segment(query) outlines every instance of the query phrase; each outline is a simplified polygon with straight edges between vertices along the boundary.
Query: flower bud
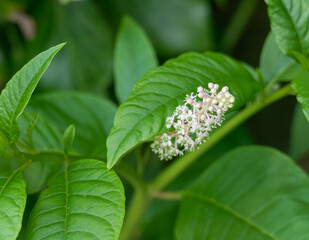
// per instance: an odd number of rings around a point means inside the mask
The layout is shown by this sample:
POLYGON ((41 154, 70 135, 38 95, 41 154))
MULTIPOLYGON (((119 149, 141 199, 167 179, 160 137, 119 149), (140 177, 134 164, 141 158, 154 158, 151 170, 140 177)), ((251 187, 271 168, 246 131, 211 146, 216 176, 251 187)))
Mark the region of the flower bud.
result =
POLYGON ((199 86, 197 89, 197 92, 202 93, 203 91, 203 87, 199 86))

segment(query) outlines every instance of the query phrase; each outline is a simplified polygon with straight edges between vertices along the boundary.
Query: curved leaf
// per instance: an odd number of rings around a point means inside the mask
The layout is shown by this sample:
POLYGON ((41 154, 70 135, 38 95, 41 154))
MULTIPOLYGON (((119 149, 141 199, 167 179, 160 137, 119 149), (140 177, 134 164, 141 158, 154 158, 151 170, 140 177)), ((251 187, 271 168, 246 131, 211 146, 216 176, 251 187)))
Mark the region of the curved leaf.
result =
POLYGON ((177 240, 205 239, 237 240, 241 239, 260 240, 299 240, 308 238, 309 210, 309 180, 307 176, 299 167, 294 164, 292 159, 276 150, 266 147, 252 146, 254 147, 243 147, 228 153, 208 169, 184 195, 181 205, 175 230, 177 240))
POLYGON ((49 65, 52 59, 58 51, 62 48, 64 44, 59 44, 38 55, 29 62, 19 71, 18 71, 8 83, 5 88, 2 92, 0 98, 0 134, 11 143, 12 143, 18 138, 19 134, 17 119, 23 111, 27 104, 33 92, 41 77, 49 65))
POLYGON ((309 55, 309 33, 308 29, 309 9, 309 0, 265 0, 268 6, 268 12, 271 22, 271 28, 275 35, 277 43, 282 52, 287 55, 293 56, 292 51, 301 53, 308 57, 309 55))
POLYGON ((295 61, 291 58, 283 54, 278 47, 275 38, 275 36, 271 31, 265 41, 261 54, 260 59, 260 67, 264 78, 266 82, 275 79, 278 81, 286 80, 290 80, 294 78, 301 70, 301 66, 295 61))
POLYGON ((66 167, 64 171, 48 183, 48 187, 43 190, 31 214, 28 226, 27 235, 27 239, 35 240, 36 239, 89 239, 114 240, 118 239, 124 215, 124 191, 120 180, 113 171, 108 171, 105 164, 102 161, 87 159, 74 162, 66 167))
POLYGON ((83 155, 94 156, 105 158, 106 156, 106 144, 105 144, 107 136, 112 126, 115 112, 116 112, 116 108, 114 104, 109 101, 94 95, 86 93, 69 91, 64 91, 62 92, 56 92, 38 95, 33 98, 29 105, 30 110, 39 114, 52 124, 58 127, 58 131, 63 133, 69 125, 74 124, 76 129, 74 142, 72 148, 72 150, 83 155))
POLYGON ((292 82, 292 87, 297 96, 297 98, 298 102, 302 105, 303 111, 308 121, 309 121, 309 72, 305 72, 298 75, 292 82))
POLYGON ((208 52, 204 54, 194 53, 189 53, 168 61, 162 66, 151 70, 143 76, 125 102, 121 105, 117 111, 114 122, 114 126, 107 140, 107 145, 108 151, 107 156, 108 160, 107 165, 111 169, 121 156, 141 142, 145 141, 165 131, 165 120, 174 110, 176 106, 182 103, 186 95, 196 90, 198 86, 206 86, 210 82, 218 83, 220 87, 229 86, 231 92, 236 98, 234 109, 239 108, 252 98, 258 90, 258 84, 248 70, 239 63, 232 59, 221 54, 208 52))
POLYGON ((126 100, 128 95, 132 91, 134 86, 141 77, 150 69, 157 66, 157 61, 154 50, 149 39, 143 29, 132 19, 128 17, 124 17, 120 26, 119 32, 117 37, 115 49, 114 71, 115 79, 116 93, 119 101, 122 102, 126 100))
POLYGON ((26 185, 21 172, 20 171, 23 166, 13 171, 4 173, 0 173, 0 239, 16 239, 21 227, 24 209, 25 208, 27 195, 26 194, 26 185))

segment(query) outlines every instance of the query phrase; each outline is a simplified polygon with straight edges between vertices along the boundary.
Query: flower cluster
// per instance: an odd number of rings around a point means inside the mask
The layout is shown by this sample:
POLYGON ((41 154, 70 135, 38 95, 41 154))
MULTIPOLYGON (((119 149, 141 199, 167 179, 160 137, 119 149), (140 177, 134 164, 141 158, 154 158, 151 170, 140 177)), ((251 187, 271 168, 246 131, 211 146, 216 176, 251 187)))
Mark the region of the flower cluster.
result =
POLYGON ((172 116, 166 119, 166 128, 171 131, 156 137, 154 141, 151 145, 152 150, 159 155, 161 160, 168 160, 174 157, 183 155, 186 151, 193 151, 209 137, 209 133, 215 128, 221 125, 221 124, 224 119, 224 115, 227 110, 232 107, 235 100, 234 96, 229 93, 229 89, 226 85, 218 93, 219 85, 217 84, 209 83, 208 86, 209 90, 200 86, 197 89, 197 94, 192 93, 186 96, 185 104, 177 107, 172 116))

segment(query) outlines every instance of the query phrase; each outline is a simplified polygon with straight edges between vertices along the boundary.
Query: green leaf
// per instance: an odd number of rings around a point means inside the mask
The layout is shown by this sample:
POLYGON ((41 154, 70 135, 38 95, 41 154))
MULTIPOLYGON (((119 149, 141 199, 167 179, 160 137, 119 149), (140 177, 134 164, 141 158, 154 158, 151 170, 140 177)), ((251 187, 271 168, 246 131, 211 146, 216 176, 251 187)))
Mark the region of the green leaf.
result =
POLYGON ((292 158, 297 160, 304 156, 304 154, 308 152, 309 150, 309 143, 308 139, 309 133, 309 126, 308 121, 304 115, 302 111, 302 108, 300 104, 297 104, 294 111, 291 129, 291 133, 289 149, 289 153, 292 157, 292 158))
POLYGON ((54 44, 55 42, 64 41, 68 42, 68 46, 61 52, 49 70, 44 76, 41 87, 48 90, 54 89, 74 89, 91 91, 102 94, 103 90, 105 92, 111 83, 113 38, 111 30, 109 25, 102 15, 100 11, 92 1, 76 1, 63 5, 54 0, 38 1, 30 10, 37 24, 37 33, 35 39, 27 45, 27 50, 31 53, 39 48, 54 44))
POLYGON ((61 49, 64 44, 60 44, 40 54, 33 59, 23 67, 20 71, 16 73, 6 86, 2 92, 0 98, 0 133, 2 137, 12 143, 18 138, 19 134, 19 130, 17 122, 17 119, 23 111, 27 104, 33 92, 41 77, 49 65, 51 61, 57 52, 61 49))
POLYGON ((64 152, 67 154, 70 150, 72 146, 75 136, 75 126, 73 125, 71 125, 65 130, 63 138, 64 152))
POLYGON ((43 190, 31 214, 28 226, 27 235, 27 239, 31 240, 40 239, 91 239, 114 240, 118 239, 124 216, 124 203, 125 199, 124 192, 121 182, 116 174, 112 171, 107 170, 105 163, 97 160, 83 159, 72 163, 61 173, 49 182, 48 187, 43 190))
POLYGON ((265 82, 269 82, 271 80, 275 79, 278 81, 286 80, 290 80, 294 78, 301 70, 301 66, 291 58, 283 54, 278 47, 275 38, 275 36, 271 31, 265 41, 261 54, 260 59, 260 66, 265 82))
POLYGON ((25 208, 27 195, 26 194, 26 185, 22 175, 21 170, 24 166, 23 166, 13 171, 4 173, 0 173, 0 239, 7 240, 12 239, 16 239, 21 228, 23 213, 25 208))
POLYGON ((309 121, 309 72, 305 72, 298 75, 292 82, 292 87, 297 96, 297 98, 298 102, 302 105, 303 111, 308 121, 309 121))
POLYGON ((209 82, 219 83, 220 87, 228 86, 231 92, 235 97, 234 110, 242 106, 255 95, 259 88, 258 84, 248 70, 239 63, 229 57, 216 53, 207 52, 203 54, 195 53, 189 53, 168 61, 162 66, 151 70, 143 76, 125 102, 121 105, 117 111, 114 122, 114 126, 107 140, 107 146, 108 150, 107 157, 107 165, 109 169, 127 152, 133 148, 138 144, 164 132, 166 117, 170 116, 176 107, 182 103, 186 95, 196 91, 198 86, 202 86, 206 87, 209 82))
MULTIPOLYGON (((29 105, 30 110, 39 114, 54 126, 56 126, 58 130, 57 132, 64 132, 68 125, 74 124, 76 130, 74 142, 71 150, 84 155, 106 158, 106 138, 112 126, 116 108, 114 104, 107 100, 91 94, 71 91, 63 91, 43 94, 35 96, 31 101, 29 105)), ((55 141, 54 147, 58 141, 55 141)), ((48 128, 46 131, 50 131, 48 128)))
POLYGON ((308 236, 309 212, 309 180, 306 174, 287 156, 274 149, 266 147, 252 146, 236 149, 226 154, 214 164, 197 180, 193 186, 184 193, 175 230, 176 240, 207 239, 237 240, 241 239, 260 240, 277 240, 304 239, 308 236))
POLYGON ((143 29, 132 19, 128 17, 124 17, 120 26, 119 32, 117 37, 116 42, 114 57, 114 73, 115 77, 116 93, 119 101, 122 102, 126 100, 128 95, 132 91, 134 86, 141 77, 150 69, 157 66, 157 59, 155 55, 155 52, 151 44, 151 43, 143 29))
POLYGON ((268 12, 271 22, 271 28, 276 38, 277 43, 279 47, 284 54, 292 56, 292 51, 301 53, 307 57, 309 56, 309 33, 308 29, 309 9, 309 4, 308 0, 264 0, 268 6, 268 12))

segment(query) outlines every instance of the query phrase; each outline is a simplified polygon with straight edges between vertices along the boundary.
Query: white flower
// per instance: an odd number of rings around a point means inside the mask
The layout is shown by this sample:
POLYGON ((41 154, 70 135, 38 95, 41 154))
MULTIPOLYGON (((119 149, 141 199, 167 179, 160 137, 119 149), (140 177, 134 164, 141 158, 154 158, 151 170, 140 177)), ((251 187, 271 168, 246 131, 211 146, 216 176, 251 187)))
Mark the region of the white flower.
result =
POLYGON ((161 138, 161 142, 162 146, 171 146, 172 145, 171 138, 170 136, 165 133, 164 133, 161 138))
POLYGON ((236 98, 229 92, 229 88, 225 86, 218 92, 219 88, 219 84, 210 83, 208 84, 209 90, 200 86, 197 89, 197 93, 191 93, 186 96, 184 105, 181 105, 176 108, 172 116, 166 119, 166 128, 172 132, 162 134, 161 136, 156 137, 154 141, 151 145, 152 150, 159 155, 160 160, 169 160, 175 157, 183 155, 187 151, 193 151, 208 138, 211 131, 221 125, 224 119, 225 112, 230 108, 232 108, 236 98))

